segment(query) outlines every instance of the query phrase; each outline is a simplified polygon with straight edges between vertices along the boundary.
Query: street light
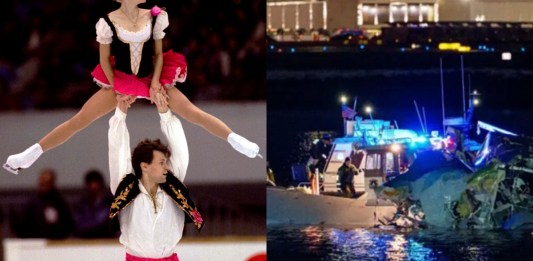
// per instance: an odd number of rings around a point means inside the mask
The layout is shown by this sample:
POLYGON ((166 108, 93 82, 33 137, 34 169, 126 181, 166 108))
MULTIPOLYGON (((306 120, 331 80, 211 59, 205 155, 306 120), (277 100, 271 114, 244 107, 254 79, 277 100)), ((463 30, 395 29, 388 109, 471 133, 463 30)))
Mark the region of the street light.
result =
POLYGON ((347 97, 343 95, 342 94, 341 98, 340 98, 343 105, 346 104, 347 100, 347 97))
POLYGON ((470 92, 470 96, 472 103, 472 105, 477 106, 481 103, 480 102, 479 96, 481 96, 481 95, 477 90, 473 90, 471 94, 470 92))

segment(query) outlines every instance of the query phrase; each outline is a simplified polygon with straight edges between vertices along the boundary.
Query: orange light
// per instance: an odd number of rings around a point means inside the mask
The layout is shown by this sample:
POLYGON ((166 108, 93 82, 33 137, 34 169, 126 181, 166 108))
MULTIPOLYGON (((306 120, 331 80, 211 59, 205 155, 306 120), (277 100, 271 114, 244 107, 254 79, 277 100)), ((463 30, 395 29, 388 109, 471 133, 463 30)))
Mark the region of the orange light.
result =
POLYGON ((390 148, 391 152, 395 153, 399 153, 401 149, 401 146, 399 144, 395 143, 391 145, 390 148))

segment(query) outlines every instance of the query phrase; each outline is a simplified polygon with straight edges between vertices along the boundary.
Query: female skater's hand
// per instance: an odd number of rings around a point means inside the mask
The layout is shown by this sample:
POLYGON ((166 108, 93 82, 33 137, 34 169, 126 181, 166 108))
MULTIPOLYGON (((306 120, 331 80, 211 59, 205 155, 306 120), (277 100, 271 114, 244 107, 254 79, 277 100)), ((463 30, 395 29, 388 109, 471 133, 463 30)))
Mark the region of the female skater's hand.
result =
MULTIPOLYGON (((152 104, 155 103, 156 103, 156 99, 160 99, 165 98, 164 100, 167 101, 167 106, 169 97, 166 92, 165 88, 158 82, 155 82, 151 84, 150 91, 150 99, 152 104), (162 94, 162 96, 156 96, 157 92, 158 93, 162 94)), ((159 100, 162 101, 164 101, 163 100, 159 100)))
POLYGON ((136 97, 131 95, 127 95, 117 94, 116 98, 118 103, 117 102, 117 106, 122 112, 127 113, 128 108, 135 102, 136 98, 136 97))
POLYGON ((160 88, 156 88, 150 87, 149 91, 151 104, 154 104, 156 101, 156 94, 159 93, 160 88))
POLYGON ((150 87, 151 89, 152 90, 156 90, 154 91, 160 92, 162 89, 162 85, 158 82, 152 82, 150 87))

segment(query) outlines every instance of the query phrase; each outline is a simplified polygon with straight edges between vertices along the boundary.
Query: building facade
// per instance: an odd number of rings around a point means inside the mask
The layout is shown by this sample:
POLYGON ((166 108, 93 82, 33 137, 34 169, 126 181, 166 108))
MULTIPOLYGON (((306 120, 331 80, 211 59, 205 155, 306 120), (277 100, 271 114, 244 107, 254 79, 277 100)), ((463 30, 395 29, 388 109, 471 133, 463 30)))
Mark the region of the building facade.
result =
POLYGON ((475 21, 498 22, 533 22, 533 1, 523 0, 307 0, 293 1, 267 0, 267 29, 271 30, 280 28, 287 29, 323 29, 334 30, 338 28, 365 28, 379 27, 389 23, 402 22, 442 22, 447 21, 456 22, 460 21, 469 22, 475 21))

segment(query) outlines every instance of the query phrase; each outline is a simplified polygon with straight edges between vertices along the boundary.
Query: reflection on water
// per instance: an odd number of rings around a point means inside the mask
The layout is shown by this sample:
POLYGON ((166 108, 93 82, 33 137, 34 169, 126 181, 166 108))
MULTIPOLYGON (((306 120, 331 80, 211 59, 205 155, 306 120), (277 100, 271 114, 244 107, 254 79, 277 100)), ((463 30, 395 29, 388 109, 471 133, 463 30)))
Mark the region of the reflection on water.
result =
POLYGON ((440 230, 434 229, 415 231, 408 231, 386 230, 370 228, 350 228, 315 226, 307 226, 305 227, 269 227, 267 243, 268 260, 424 260, 533 260, 533 255, 530 250, 533 246, 533 230, 519 230, 507 231, 499 230, 485 231, 463 230, 440 230))

